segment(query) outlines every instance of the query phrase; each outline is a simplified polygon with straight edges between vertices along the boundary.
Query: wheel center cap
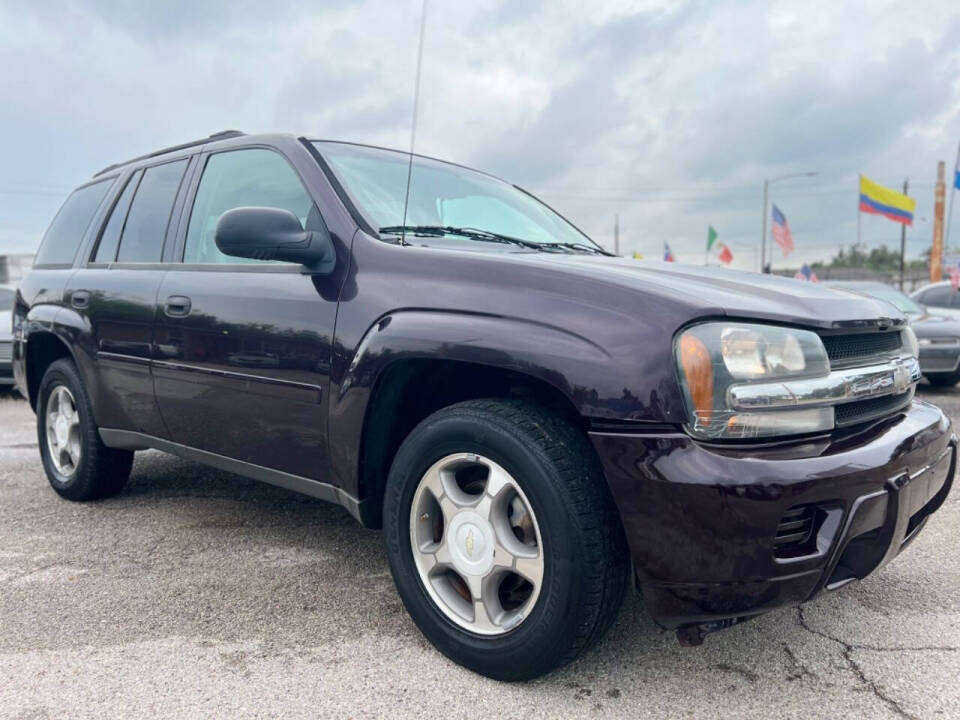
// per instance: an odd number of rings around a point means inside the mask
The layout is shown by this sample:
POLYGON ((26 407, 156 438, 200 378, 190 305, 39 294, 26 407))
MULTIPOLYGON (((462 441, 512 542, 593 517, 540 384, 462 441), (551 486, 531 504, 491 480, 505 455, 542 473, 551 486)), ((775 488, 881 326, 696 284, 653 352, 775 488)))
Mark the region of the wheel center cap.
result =
POLYGON ((495 544, 493 529, 489 521, 471 510, 464 510, 457 514, 451 521, 448 531, 447 540, 454 566, 460 573, 479 576, 487 575, 493 564, 495 544))

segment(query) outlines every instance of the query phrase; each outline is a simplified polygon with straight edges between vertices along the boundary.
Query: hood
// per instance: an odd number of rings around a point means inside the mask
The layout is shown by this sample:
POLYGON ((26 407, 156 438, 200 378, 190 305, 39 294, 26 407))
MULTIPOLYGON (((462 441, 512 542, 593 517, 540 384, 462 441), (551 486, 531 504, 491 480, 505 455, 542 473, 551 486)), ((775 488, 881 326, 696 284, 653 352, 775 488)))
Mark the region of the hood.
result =
POLYGON ((0 310, 0 340, 9 340, 12 336, 12 311, 8 310, 0 310))
POLYGON ((681 264, 610 257, 537 253, 511 253, 505 256, 517 262, 533 264, 647 294, 653 294, 688 307, 693 315, 733 317, 764 320, 829 329, 905 325, 906 317, 890 304, 858 294, 832 290, 813 283, 777 276, 681 264))

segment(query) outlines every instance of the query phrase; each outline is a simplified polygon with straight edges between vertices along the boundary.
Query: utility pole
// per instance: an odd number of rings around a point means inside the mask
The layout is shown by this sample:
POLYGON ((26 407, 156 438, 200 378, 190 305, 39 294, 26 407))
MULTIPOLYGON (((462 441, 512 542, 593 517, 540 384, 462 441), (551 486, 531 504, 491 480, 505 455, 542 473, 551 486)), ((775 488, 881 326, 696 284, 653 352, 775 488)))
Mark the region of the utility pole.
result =
POLYGON ((942 278, 943 240, 943 229, 945 189, 944 185, 945 165, 943 161, 938 161, 937 180, 935 194, 934 221, 933 238, 930 259, 930 282, 939 282, 942 278))
POLYGON ((763 192, 762 224, 761 245, 761 264, 760 273, 766 272, 766 237, 768 197, 768 193, 769 185, 785 180, 803 177, 815 177, 819 173, 815 171, 801 173, 794 173, 780 176, 770 179, 764 179, 763 192))
POLYGON ((949 208, 946 227, 944 244, 948 249, 950 246, 950 230, 951 226, 953 205, 957 187, 957 173, 960 173, 960 143, 958 143, 957 159, 955 164, 953 181, 951 184, 951 188, 949 208))
POLYGON ((614 254, 619 257, 620 255, 619 232, 619 215, 615 213, 614 232, 614 254))
MULTIPOLYGON (((901 223, 901 235, 899 284, 899 288, 901 292, 903 291, 904 279, 905 251, 905 245, 906 223, 901 223)), ((908 195, 909 180, 908 178, 904 180, 903 190, 903 194, 908 195)))

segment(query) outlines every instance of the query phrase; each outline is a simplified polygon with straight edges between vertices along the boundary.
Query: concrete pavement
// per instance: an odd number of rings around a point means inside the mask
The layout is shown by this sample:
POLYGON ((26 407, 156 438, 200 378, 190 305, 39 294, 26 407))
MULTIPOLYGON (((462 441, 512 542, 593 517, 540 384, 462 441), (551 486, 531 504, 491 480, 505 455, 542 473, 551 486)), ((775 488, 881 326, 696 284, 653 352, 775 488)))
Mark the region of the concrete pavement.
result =
MULTIPOLYGON (((686 649, 652 624, 632 592, 606 641, 576 663, 535 682, 508 685, 488 680, 456 666, 430 647, 407 616, 391 582, 379 533, 361 529, 342 509, 155 452, 138 453, 131 480, 122 495, 96 504, 64 502, 48 487, 38 458, 33 415, 25 402, 0 395, 0 718, 393 717, 481 718, 488 717, 960 718, 960 501, 956 492, 907 551, 875 576, 797 609, 786 609, 709 637, 701 648, 686 649)), ((960 391, 924 388, 920 392, 960 420, 960 391)))

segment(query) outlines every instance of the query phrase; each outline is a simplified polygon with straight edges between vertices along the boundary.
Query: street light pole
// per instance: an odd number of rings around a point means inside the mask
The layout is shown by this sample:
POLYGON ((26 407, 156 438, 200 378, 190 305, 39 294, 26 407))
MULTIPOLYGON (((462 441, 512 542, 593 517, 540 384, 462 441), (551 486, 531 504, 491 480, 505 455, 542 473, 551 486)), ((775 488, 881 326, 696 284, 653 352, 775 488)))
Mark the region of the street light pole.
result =
POLYGON ((818 171, 812 171, 808 172, 787 174, 770 179, 764 179, 763 194, 762 227, 761 248, 761 273, 766 273, 766 229, 769 185, 785 180, 803 177, 814 177, 818 175, 818 171))

